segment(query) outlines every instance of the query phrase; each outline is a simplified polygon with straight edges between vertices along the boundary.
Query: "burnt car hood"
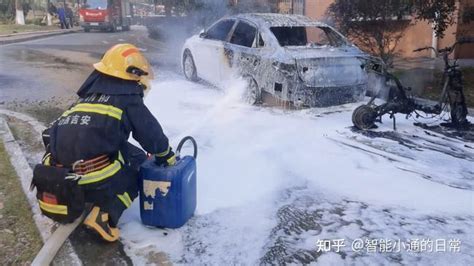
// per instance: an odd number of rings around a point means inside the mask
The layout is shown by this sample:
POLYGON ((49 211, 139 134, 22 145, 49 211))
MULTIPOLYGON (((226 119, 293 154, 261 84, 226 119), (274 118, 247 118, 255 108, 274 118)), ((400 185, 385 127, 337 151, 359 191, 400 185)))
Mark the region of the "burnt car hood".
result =
POLYGON ((356 48, 351 47, 337 48, 329 47, 309 48, 303 47, 301 48, 285 48, 286 54, 296 61, 298 75, 307 87, 346 87, 363 85, 367 83, 367 75, 363 67, 363 63, 360 58, 367 56, 356 48))

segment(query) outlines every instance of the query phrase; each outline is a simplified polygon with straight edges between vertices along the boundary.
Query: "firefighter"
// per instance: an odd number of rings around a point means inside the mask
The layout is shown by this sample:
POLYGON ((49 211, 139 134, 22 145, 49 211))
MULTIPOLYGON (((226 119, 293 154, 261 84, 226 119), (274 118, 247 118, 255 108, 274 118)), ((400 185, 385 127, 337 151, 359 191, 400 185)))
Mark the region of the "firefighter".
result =
POLYGON ((130 44, 117 44, 107 51, 100 62, 93 65, 95 69, 78 91, 79 101, 59 117, 48 130, 49 136, 46 154, 42 164, 60 167, 67 167, 80 178, 78 183, 83 189, 86 202, 92 203, 92 209, 84 221, 86 227, 97 233, 106 241, 113 242, 119 239, 118 220, 124 210, 129 207, 138 194, 138 168, 146 158, 146 154, 140 149, 128 143, 130 133, 148 153, 155 155, 157 165, 167 166, 175 164, 176 159, 161 126, 144 104, 143 97, 151 89, 150 82, 153 78, 153 72, 147 60, 136 47, 130 44))

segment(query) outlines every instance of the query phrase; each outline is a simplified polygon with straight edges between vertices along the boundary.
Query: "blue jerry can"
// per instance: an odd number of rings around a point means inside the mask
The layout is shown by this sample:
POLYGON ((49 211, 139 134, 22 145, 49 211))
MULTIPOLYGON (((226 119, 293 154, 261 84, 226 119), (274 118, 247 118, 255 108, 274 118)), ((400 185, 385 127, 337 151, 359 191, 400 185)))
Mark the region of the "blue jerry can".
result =
POLYGON ((143 163, 140 169, 139 176, 140 202, 140 211, 142 223, 149 226, 169 228, 178 228, 184 225, 193 215, 197 204, 196 199, 197 195, 196 188, 196 162, 195 158, 197 153, 195 141, 189 137, 185 137, 178 146, 177 153, 178 155, 185 140, 190 140, 194 143, 195 151, 194 156, 185 156, 182 158, 177 157, 177 161, 176 165, 168 167, 160 167, 155 164, 154 159, 150 159, 143 163))

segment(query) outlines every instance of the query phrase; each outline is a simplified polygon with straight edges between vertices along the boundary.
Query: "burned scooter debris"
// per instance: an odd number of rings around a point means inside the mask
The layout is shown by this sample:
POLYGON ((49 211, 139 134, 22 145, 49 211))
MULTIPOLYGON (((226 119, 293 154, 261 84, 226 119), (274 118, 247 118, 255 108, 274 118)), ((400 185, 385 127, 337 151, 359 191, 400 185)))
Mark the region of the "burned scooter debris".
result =
POLYGON ((376 128, 375 122, 381 122, 382 116, 388 113, 393 122, 394 131, 396 128, 395 113, 407 114, 407 118, 413 115, 420 117, 424 116, 420 112, 437 116, 442 115, 443 111, 450 110, 450 121, 440 125, 462 130, 470 127, 470 123, 467 119, 468 112, 465 99, 462 73, 456 61, 450 62, 448 57, 454 50, 457 45, 474 42, 472 39, 464 39, 458 41, 451 46, 438 50, 432 47, 425 47, 414 50, 416 52, 427 50, 434 50, 437 56, 442 56, 444 63, 444 72, 443 76, 444 84, 439 100, 436 104, 430 104, 425 100, 413 97, 409 93, 411 88, 404 86, 396 76, 386 71, 385 67, 380 63, 373 62, 370 69, 385 78, 387 82, 391 82, 388 100, 384 103, 379 105, 375 104, 375 99, 377 95, 373 95, 369 102, 356 108, 353 112, 352 121, 355 127, 362 130, 367 130, 376 128))

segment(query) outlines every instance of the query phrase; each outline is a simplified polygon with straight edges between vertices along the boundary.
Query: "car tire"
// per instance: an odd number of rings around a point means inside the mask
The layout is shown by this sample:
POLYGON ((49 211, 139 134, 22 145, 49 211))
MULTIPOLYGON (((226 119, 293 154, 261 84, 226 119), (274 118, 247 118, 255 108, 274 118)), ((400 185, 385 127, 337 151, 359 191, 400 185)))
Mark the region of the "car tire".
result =
POLYGON ((84 32, 90 32, 90 28, 84 28, 84 32))
POLYGON ((187 79, 194 82, 198 81, 197 71, 192 54, 191 53, 189 50, 186 50, 183 55, 183 63, 182 61, 183 67, 183 71, 184 75, 186 78, 187 79))
POLYGON ((125 25, 127 26, 123 26, 122 29, 124 31, 130 31, 130 25, 125 25))
POLYGON ((244 100, 251 105, 257 105, 262 103, 262 95, 261 90, 258 85, 254 78, 253 78, 249 76, 243 78, 245 80, 247 84, 246 89, 244 93, 244 100))

